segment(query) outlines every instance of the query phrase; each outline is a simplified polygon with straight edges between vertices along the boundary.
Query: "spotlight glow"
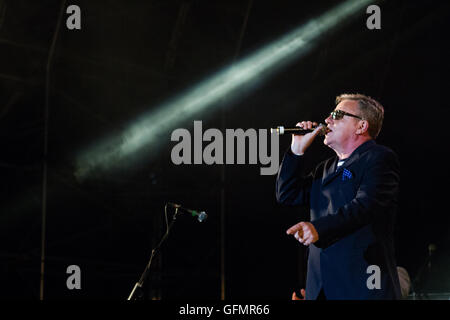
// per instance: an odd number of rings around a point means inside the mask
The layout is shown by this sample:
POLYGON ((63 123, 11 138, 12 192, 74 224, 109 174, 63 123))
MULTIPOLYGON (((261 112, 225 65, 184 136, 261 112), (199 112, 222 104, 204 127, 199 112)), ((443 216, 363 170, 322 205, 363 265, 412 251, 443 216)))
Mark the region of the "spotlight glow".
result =
POLYGON ((347 20, 357 13, 366 13, 363 9, 374 2, 373 0, 348 0, 339 5, 288 34, 282 38, 220 72, 181 95, 159 106, 153 111, 143 115, 129 126, 122 134, 105 139, 81 154, 77 159, 77 166, 75 175, 81 180, 94 170, 105 170, 115 167, 127 157, 146 147, 150 146, 154 154, 159 146, 170 141, 168 132, 176 128, 181 122, 198 114, 206 115, 206 111, 215 111, 214 104, 225 99, 236 99, 244 92, 254 88, 255 84, 267 79, 271 74, 307 53, 316 46, 322 35, 339 27, 339 23, 347 20))

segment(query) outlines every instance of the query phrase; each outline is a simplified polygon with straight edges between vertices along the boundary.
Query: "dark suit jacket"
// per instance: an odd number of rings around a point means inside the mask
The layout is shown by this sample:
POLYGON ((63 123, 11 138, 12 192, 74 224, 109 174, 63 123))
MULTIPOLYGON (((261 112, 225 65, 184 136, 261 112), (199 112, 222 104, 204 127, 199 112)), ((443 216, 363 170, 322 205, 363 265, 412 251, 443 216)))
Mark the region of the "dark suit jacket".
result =
POLYGON ((314 171, 307 175, 303 176, 304 156, 294 155, 289 148, 284 157, 278 175, 276 187, 277 200, 281 203, 289 205, 309 205, 311 222, 318 232, 319 240, 309 246, 306 292, 306 299, 316 299, 322 287, 327 299, 399 299, 401 295, 396 265, 393 239, 394 221, 398 204, 399 182, 399 163, 397 157, 393 151, 370 140, 359 146, 338 170, 336 156, 319 164, 314 171), (369 265, 377 265, 380 269, 380 289, 375 288, 369 289, 367 282, 374 285, 374 271, 368 270, 369 265))

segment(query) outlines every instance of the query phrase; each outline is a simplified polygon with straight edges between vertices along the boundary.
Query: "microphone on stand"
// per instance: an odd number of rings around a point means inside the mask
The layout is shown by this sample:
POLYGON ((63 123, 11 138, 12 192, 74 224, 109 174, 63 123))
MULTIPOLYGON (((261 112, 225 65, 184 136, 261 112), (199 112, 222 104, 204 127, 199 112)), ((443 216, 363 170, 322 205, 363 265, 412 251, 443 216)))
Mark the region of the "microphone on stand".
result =
POLYGON ((304 129, 300 127, 287 128, 283 126, 279 126, 276 128, 271 128, 271 133, 276 133, 279 135, 287 134, 304 135, 308 133, 312 132, 318 127, 322 127, 321 131, 320 131, 319 135, 324 135, 330 131, 325 124, 319 124, 319 125, 311 129, 304 129))
POLYGON ((197 220, 200 222, 204 221, 208 217, 205 211, 199 211, 186 208, 183 207, 179 204, 168 202, 167 205, 168 205, 179 210, 190 213, 193 216, 197 216, 197 220))
POLYGON ((207 214, 203 211, 198 211, 185 208, 178 204, 167 202, 165 206, 165 209, 167 228, 166 232, 163 236, 158 244, 152 249, 150 258, 148 263, 138 282, 134 286, 127 300, 136 299, 136 296, 142 297, 142 287, 144 282, 148 276, 151 266, 153 259, 159 250, 159 249, 163 243, 167 238, 172 227, 176 220, 176 215, 178 212, 178 210, 184 211, 192 214, 192 216, 197 216, 198 221, 201 222, 207 218, 207 214), (167 223, 167 206, 170 206, 177 209, 174 216, 170 223, 171 224, 167 223), (138 292, 138 294, 135 293, 138 292))

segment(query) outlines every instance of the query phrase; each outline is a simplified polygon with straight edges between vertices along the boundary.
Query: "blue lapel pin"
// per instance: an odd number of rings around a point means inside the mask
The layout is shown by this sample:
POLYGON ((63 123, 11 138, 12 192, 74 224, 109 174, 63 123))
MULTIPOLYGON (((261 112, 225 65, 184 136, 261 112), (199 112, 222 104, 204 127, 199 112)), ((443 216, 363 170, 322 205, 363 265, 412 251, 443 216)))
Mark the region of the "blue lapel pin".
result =
POLYGON ((350 180, 352 178, 352 174, 351 171, 350 171, 345 168, 343 170, 342 177, 342 181, 350 180))

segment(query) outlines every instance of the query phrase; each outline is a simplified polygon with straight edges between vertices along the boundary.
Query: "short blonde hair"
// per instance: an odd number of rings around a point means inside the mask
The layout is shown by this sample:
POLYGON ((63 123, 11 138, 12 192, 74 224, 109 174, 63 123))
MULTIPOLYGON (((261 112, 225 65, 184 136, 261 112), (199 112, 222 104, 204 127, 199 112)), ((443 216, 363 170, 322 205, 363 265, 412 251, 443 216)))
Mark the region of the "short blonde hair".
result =
POLYGON ((375 140, 381 130, 384 117, 384 108, 379 102, 372 98, 363 94, 356 93, 350 94, 345 93, 340 95, 336 97, 336 105, 345 100, 351 100, 358 101, 359 110, 363 119, 368 121, 369 125, 368 132, 370 136, 375 140))

